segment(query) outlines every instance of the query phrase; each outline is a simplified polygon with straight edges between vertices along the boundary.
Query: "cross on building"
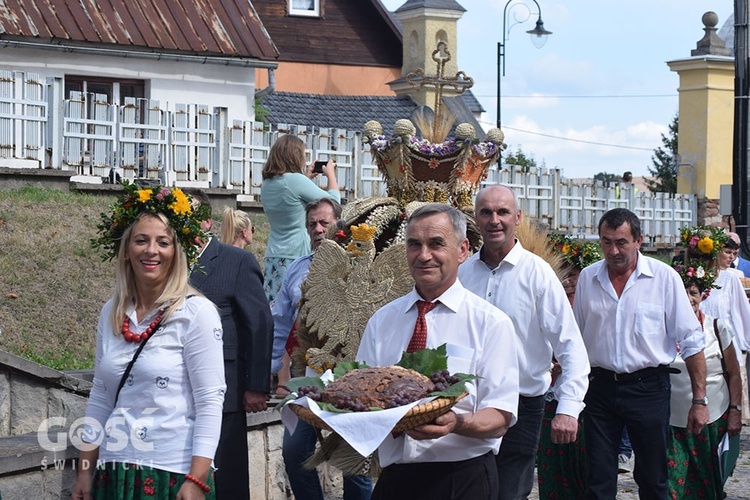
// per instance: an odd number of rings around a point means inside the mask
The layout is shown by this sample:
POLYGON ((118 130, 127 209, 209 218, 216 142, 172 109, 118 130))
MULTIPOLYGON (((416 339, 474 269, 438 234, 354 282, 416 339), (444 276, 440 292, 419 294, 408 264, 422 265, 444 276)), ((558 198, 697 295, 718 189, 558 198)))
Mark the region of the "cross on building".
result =
POLYGON ((442 112, 441 108, 443 89, 451 86, 458 95, 473 86, 473 78, 467 76, 464 71, 459 71, 453 76, 444 76, 445 64, 451 60, 451 55, 447 48, 447 43, 443 41, 437 43, 437 48, 432 54, 432 58, 437 64, 437 74, 426 74, 424 69, 420 68, 408 74, 405 79, 409 84, 417 90, 427 87, 435 89, 435 96, 433 124, 433 131, 436 131, 442 112))

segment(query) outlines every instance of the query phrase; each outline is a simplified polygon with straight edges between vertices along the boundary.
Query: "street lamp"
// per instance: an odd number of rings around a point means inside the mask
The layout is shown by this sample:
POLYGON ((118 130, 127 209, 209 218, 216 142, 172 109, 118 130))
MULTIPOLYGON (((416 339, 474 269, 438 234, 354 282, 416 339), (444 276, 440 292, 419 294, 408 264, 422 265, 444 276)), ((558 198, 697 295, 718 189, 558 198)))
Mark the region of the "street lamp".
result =
MULTIPOLYGON (((516 24, 520 24, 528 20, 532 14, 531 9, 524 3, 515 3, 509 11, 510 4, 517 0, 508 0, 503 11, 503 28, 501 36, 501 40, 498 44, 498 53, 497 102, 497 128, 501 128, 501 80, 505 73, 505 44, 508 38, 510 29, 516 24), (507 16, 511 9, 518 6, 522 6, 526 8, 527 12, 526 16, 522 19, 514 17, 515 23, 506 30, 507 16)), ((526 32, 531 36, 531 41, 536 48, 542 48, 546 42, 548 35, 553 33, 544 28, 544 24, 541 15, 541 8, 537 0, 532 0, 537 7, 538 17, 535 28, 526 32)))

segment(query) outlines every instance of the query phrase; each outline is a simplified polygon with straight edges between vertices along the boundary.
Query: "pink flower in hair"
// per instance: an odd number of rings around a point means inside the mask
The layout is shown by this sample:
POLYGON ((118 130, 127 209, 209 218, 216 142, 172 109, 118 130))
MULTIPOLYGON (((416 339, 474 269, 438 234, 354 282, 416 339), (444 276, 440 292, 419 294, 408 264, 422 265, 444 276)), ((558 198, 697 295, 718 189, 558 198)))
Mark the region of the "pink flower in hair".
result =
POLYGON ((157 200, 163 201, 165 197, 169 195, 172 192, 167 188, 162 188, 156 196, 157 200))

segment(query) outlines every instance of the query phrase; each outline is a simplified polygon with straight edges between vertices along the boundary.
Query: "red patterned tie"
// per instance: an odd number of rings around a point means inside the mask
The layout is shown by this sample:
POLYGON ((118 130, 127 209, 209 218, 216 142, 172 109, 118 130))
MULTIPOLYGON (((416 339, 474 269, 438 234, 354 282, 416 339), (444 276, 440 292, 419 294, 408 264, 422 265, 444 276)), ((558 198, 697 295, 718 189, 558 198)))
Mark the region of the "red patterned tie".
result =
POLYGON ((420 300, 421 301, 417 301, 418 315, 413 335, 407 348, 407 352, 410 353, 426 348, 427 332, 427 326, 425 317, 426 313, 432 310, 437 304, 437 302, 428 302, 420 300))

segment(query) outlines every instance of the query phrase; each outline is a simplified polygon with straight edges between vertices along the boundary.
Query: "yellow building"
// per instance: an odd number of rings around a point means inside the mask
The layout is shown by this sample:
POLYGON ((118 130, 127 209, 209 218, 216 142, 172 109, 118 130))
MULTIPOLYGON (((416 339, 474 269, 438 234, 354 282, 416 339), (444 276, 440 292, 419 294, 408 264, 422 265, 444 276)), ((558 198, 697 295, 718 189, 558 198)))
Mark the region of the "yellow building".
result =
POLYGON ((734 60, 731 50, 717 34, 718 16, 713 12, 708 12, 702 16, 705 34, 691 53, 691 57, 667 62, 669 68, 679 74, 679 108, 678 141, 679 164, 678 193, 695 194, 698 198, 699 208, 698 223, 722 223, 716 205, 721 185, 732 184, 733 145, 734 83, 734 60))

